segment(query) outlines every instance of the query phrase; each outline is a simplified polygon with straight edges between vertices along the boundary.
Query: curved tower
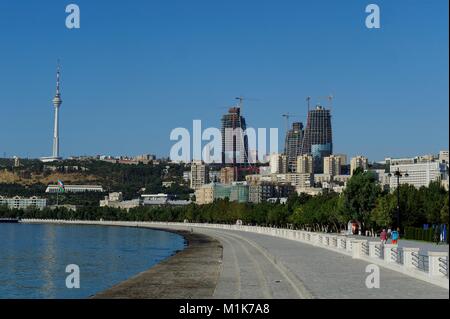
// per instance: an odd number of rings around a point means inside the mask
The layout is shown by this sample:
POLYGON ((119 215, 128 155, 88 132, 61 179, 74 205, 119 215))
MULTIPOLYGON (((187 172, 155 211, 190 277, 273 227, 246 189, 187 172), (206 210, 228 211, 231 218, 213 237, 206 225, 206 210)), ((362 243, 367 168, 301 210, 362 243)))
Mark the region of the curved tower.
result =
POLYGON ((58 64, 56 75, 56 93, 52 101, 55 109, 54 122, 53 146, 52 157, 55 158, 59 158, 59 108, 62 103, 62 100, 60 94, 60 68, 58 64))

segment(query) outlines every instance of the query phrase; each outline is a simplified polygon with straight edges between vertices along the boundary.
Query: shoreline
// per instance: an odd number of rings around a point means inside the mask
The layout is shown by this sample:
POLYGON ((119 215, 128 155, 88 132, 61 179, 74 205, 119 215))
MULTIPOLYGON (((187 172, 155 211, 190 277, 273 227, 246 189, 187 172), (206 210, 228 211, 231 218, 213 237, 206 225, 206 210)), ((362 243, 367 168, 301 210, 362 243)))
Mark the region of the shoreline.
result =
POLYGON ((180 230, 144 227, 151 229, 170 232, 178 234, 184 237, 187 242, 187 247, 166 259, 146 270, 114 286, 89 297, 95 299, 193 299, 212 298, 219 278, 222 255, 222 246, 219 241, 211 237, 198 233, 180 230))
POLYGON ((147 228, 152 230, 163 231, 177 234, 183 237, 186 242, 186 247, 182 250, 178 250, 171 256, 143 271, 107 289, 85 298, 88 299, 193 299, 212 298, 219 279, 223 248, 220 242, 216 239, 206 235, 181 229, 169 229, 157 226, 153 227, 145 225, 130 223, 119 224, 99 223, 94 221, 90 223, 85 221, 79 223, 59 221, 58 222, 36 221, 23 221, 28 224, 58 224, 115 226, 137 228, 147 228))

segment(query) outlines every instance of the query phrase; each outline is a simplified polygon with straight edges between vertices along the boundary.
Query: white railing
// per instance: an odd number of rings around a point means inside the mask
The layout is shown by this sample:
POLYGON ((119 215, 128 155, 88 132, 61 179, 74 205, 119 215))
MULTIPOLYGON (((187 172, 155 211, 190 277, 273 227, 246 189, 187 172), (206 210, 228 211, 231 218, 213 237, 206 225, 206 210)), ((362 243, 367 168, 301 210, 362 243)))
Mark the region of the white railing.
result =
POLYGON ((448 266, 448 252, 433 252, 429 251, 426 256, 419 254, 419 248, 404 247, 400 248, 397 244, 383 244, 366 240, 351 238, 345 236, 332 234, 269 227, 238 225, 193 223, 145 222, 91 221, 65 220, 42 220, 24 219, 23 222, 34 223, 94 224, 103 225, 131 226, 140 227, 151 227, 206 228, 232 230, 256 233, 297 241, 327 249, 344 254, 356 259, 361 259, 405 274, 424 281, 449 289, 448 266))

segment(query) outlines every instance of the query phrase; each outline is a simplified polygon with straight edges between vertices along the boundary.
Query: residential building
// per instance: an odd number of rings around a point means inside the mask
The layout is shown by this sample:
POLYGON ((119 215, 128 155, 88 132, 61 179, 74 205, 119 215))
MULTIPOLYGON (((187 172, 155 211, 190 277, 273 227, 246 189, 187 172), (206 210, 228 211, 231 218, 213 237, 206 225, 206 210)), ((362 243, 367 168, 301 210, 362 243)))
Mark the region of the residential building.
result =
POLYGON ((298 156, 297 159, 297 166, 296 173, 303 174, 313 174, 314 172, 314 163, 312 155, 304 154, 305 155, 298 156))
POLYGON ((287 173, 288 171, 288 159, 287 155, 283 154, 274 153, 270 155, 269 166, 270 164, 270 172, 273 174, 283 173, 287 173))
POLYGON ((208 204, 213 202, 214 200, 214 183, 210 183, 210 184, 203 185, 203 186, 195 191, 195 199, 197 204, 200 205, 208 204))
POLYGON ((353 175, 354 171, 358 168, 360 168, 364 171, 368 169, 368 160, 366 157, 362 156, 356 156, 351 159, 350 168, 350 175, 353 175))
POLYGON ((202 161, 192 161, 191 166, 191 173, 190 188, 195 190, 208 183, 209 183, 209 177, 208 168, 206 164, 202 161))
POLYGON ((19 209, 36 208, 41 210, 45 208, 47 205, 47 200, 42 198, 39 198, 35 196, 29 197, 31 198, 26 198, 18 196, 15 196, 11 198, 8 198, 0 195, 0 206, 6 205, 9 209, 19 209))
POLYGON ((341 174, 341 157, 333 156, 335 155, 329 155, 331 156, 324 157, 323 172, 324 174, 328 174, 332 176, 339 175, 341 174))
POLYGON ((345 154, 332 154, 336 157, 340 158, 341 164, 342 166, 347 165, 347 155, 345 154))
POLYGON ((235 181, 236 181, 237 178, 235 173, 236 173, 234 168, 232 167, 223 167, 220 171, 220 183, 225 184, 230 184, 235 181))
POLYGON ((249 190, 248 201, 254 203, 259 203, 267 201, 270 199, 286 198, 295 191, 295 187, 288 183, 263 182, 257 185, 250 185, 249 190))

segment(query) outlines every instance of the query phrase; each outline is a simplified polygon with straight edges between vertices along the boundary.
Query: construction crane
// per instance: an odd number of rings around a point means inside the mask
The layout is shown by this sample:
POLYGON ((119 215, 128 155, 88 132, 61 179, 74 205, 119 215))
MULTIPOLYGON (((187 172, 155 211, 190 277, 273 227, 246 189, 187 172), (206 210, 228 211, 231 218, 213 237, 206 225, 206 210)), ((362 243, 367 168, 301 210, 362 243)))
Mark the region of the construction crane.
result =
POLYGON ((300 115, 291 114, 288 112, 289 113, 282 114, 282 118, 283 116, 286 120, 286 133, 288 132, 289 128, 289 118, 293 117, 297 117, 300 115))

